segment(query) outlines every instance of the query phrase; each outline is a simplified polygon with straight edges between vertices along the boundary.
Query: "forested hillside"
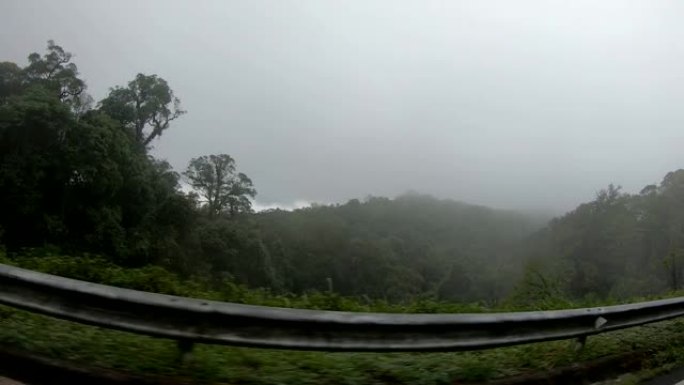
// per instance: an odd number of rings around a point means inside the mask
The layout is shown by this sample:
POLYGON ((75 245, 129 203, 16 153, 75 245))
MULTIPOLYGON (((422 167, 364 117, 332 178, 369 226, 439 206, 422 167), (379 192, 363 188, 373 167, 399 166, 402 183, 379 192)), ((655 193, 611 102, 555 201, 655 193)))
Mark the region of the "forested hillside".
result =
POLYGON ((422 295, 433 296, 439 299, 469 301, 501 298, 515 283, 521 265, 515 262, 518 243, 542 225, 519 213, 502 211, 419 195, 409 194, 394 199, 370 198, 363 202, 353 200, 343 205, 312 207, 291 212, 275 211, 257 214, 256 219, 274 261, 278 261, 282 266, 285 287, 296 292, 314 288, 325 290, 328 278, 334 290, 343 294, 400 300, 405 300, 422 295))
POLYGON ((103 100, 93 101, 69 53, 50 41, 46 54, 30 54, 28 64, 0 63, 0 242, 10 255, 63 253, 77 258, 95 253, 126 269, 154 264, 181 276, 198 278, 218 286, 228 281, 282 293, 302 294, 313 291, 328 291, 368 301, 378 299, 402 303, 421 298, 465 302, 495 302, 512 298, 523 302, 551 298, 622 297, 657 293, 682 287, 684 258, 684 170, 669 173, 659 185, 646 186, 638 195, 625 194, 611 185, 590 202, 549 223, 524 213, 492 209, 410 193, 394 199, 372 197, 336 205, 311 207, 292 211, 274 210, 255 214, 250 205, 258 190, 247 175, 238 171, 236 160, 226 154, 197 155, 181 173, 167 163, 150 155, 150 149, 185 111, 168 83, 160 76, 139 74, 125 86, 115 86, 103 100), (193 188, 186 194, 180 184, 193 188))
POLYGON ((619 188, 612 185, 598 193, 595 200, 581 205, 574 210, 550 222, 549 226, 528 241, 526 256, 531 259, 528 266, 528 280, 544 287, 548 293, 557 293, 576 298, 591 296, 602 298, 609 296, 621 298, 682 289, 682 269, 684 262, 684 170, 681 169, 667 174, 660 183, 644 187, 639 194, 624 194, 619 188))

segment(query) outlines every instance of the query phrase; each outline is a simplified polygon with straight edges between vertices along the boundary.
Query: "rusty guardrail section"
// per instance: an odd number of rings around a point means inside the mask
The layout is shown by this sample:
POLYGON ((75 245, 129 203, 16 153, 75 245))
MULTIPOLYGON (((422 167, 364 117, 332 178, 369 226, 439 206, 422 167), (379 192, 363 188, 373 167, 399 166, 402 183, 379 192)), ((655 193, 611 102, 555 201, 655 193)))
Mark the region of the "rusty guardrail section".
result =
POLYGON ((583 338, 589 335, 684 316, 684 298, 679 298, 604 307, 550 311, 468 314, 409 314, 363 313, 291 309, 235 304, 150 293, 119 288, 60 277, 0 264, 0 303, 29 311, 96 326, 173 339, 188 343, 194 342, 266 348, 332 351, 451 351, 472 350, 552 340, 583 338))

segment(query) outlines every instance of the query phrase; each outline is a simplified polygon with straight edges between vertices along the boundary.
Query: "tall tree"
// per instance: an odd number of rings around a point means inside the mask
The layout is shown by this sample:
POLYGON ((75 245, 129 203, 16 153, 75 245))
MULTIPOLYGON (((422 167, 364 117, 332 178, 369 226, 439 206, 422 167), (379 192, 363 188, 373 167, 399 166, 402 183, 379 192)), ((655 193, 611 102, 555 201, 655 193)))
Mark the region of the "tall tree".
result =
POLYGON ((242 212, 251 212, 251 203, 250 199, 257 195, 251 180, 244 173, 237 173, 234 159, 226 154, 199 156, 191 160, 186 171, 183 173, 193 187, 205 201, 210 216, 216 216, 226 211, 232 216, 242 212))
POLYGON ((40 84, 50 91, 62 101, 76 108, 80 108, 86 98, 84 92, 86 88, 85 82, 78 77, 79 73, 76 64, 71 62, 72 54, 66 51, 60 46, 55 44, 54 40, 48 40, 48 52, 42 56, 37 53, 33 53, 28 56, 29 64, 24 70, 27 82, 40 84))
POLYGON ((132 130, 136 140, 142 145, 146 147, 156 138, 160 136, 169 126, 170 122, 186 112, 181 109, 180 100, 174 94, 166 81, 156 75, 146 75, 139 73, 134 80, 128 83, 127 87, 116 87, 110 90, 109 96, 100 102, 100 109, 132 130))

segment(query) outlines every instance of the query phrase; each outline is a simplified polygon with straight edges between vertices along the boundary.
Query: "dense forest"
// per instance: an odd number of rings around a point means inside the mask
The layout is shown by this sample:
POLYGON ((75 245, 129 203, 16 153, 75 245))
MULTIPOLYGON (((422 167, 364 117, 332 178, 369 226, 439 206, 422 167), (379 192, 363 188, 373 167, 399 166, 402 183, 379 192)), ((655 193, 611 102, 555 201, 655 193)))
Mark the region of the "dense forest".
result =
POLYGON ((30 53, 27 64, 0 62, 0 243, 8 254, 60 252, 76 257, 96 254, 123 268, 158 265, 182 277, 198 277, 218 285, 227 280, 280 293, 328 291, 359 298, 402 302, 425 298, 448 301, 493 303, 509 299, 524 302, 550 298, 619 298, 680 289, 684 282, 684 170, 669 172, 659 184, 649 185, 637 194, 627 194, 611 184, 593 199, 551 222, 525 213, 493 209, 417 194, 406 194, 393 199, 373 197, 335 205, 317 205, 293 211, 273 210, 255 213, 250 205, 258 191, 248 176, 238 171, 236 160, 226 154, 197 155, 181 173, 149 151, 185 112, 169 84, 157 75, 139 74, 126 85, 114 86, 103 100, 94 101, 70 54, 50 40, 45 54, 30 53))

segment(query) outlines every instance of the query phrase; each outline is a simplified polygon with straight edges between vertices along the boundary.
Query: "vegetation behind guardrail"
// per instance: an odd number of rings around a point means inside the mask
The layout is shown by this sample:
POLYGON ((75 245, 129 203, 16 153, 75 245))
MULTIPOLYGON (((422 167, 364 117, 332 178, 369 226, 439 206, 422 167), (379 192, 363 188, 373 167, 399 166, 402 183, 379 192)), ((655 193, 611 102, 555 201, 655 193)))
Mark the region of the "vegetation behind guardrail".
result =
MULTIPOLYGON (((316 353, 275 351, 267 349, 246 349, 221 346, 197 345, 185 365, 178 365, 178 350, 174 341, 90 327, 0 307, 0 345, 27 350, 43 356, 65 359, 77 366, 90 365, 94 367, 117 368, 133 373, 158 374, 222 382, 259 384, 282 383, 286 384, 327 383, 361 384, 390 382, 398 384, 441 384, 518 376, 585 362, 610 355, 631 352, 648 352, 645 366, 675 365, 684 354, 676 349, 684 343, 684 323, 677 321, 603 334, 589 338, 584 349, 578 350, 574 340, 539 343, 477 352, 408 354, 354 353, 316 353)), ((422 312, 492 311, 492 309, 469 305, 441 303, 426 299, 403 305, 389 305, 381 301, 365 302, 339 296, 333 293, 315 293, 305 296, 287 296, 270 294, 260 290, 249 290, 238 285, 224 285, 227 289, 219 292, 205 282, 181 280, 171 273, 156 268, 122 269, 94 257, 78 258, 63 256, 4 258, 0 255, 1 260, 29 268, 123 286, 207 298, 283 306, 363 311, 422 312)), ((560 299, 550 299, 537 306, 555 307, 584 305, 560 299)))
POLYGON ((69 279, 0 264, 0 303, 39 313, 93 325, 185 341, 242 346, 309 350, 353 351, 447 351, 480 349, 542 341, 575 338, 684 316, 684 299, 679 298, 604 307, 550 311, 478 314, 400 314, 332 312, 264 307, 227 303, 142 292, 69 279))

